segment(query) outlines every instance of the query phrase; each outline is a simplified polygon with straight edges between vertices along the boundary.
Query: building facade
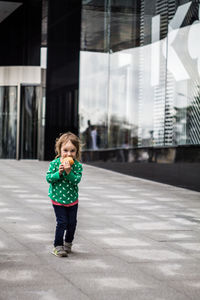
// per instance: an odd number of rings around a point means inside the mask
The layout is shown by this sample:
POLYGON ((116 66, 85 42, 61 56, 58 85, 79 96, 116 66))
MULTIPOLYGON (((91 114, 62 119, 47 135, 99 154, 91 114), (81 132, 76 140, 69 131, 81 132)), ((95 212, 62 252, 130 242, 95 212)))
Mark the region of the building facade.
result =
POLYGON ((200 6, 199 1, 185 1, 145 0, 137 1, 103 0, 101 1, 83 1, 81 35, 79 102, 80 124, 80 133, 84 147, 83 158, 87 161, 95 161, 95 165, 132 175, 174 184, 199 188, 198 175, 200 171, 200 58, 200 43, 197 37, 200 33, 200 6))
POLYGON ((54 156, 54 145, 56 137, 62 132, 70 130, 78 134, 78 94, 79 72, 80 33, 81 11, 81 0, 59 0, 59 6, 56 0, 6 0, 0 2, 0 32, 1 36, 0 53, 0 158, 51 160, 54 156))
POLYGON ((200 1, 175 0, 60 0, 59 4, 54 0, 22 0, 20 1, 0 1, 0 31, 1 35, 0 58, 0 158, 35 159, 51 160, 54 156, 54 143, 59 134, 69 130, 80 135, 83 146, 82 158, 84 162, 131 175, 199 190, 200 154, 200 45, 198 37, 200 33, 200 1))

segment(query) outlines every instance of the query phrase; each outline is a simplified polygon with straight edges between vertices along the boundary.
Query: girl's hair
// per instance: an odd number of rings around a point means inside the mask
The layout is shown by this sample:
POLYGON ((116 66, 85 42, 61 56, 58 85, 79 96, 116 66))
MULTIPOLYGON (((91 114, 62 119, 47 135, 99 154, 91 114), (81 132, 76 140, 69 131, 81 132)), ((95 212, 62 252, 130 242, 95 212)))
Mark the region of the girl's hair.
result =
POLYGON ((70 132, 66 132, 68 133, 60 134, 59 138, 56 139, 55 148, 56 158, 60 157, 61 153, 61 148, 64 142, 65 144, 70 141, 75 146, 77 151, 76 154, 76 159, 79 161, 81 157, 81 146, 79 137, 74 134, 70 132))

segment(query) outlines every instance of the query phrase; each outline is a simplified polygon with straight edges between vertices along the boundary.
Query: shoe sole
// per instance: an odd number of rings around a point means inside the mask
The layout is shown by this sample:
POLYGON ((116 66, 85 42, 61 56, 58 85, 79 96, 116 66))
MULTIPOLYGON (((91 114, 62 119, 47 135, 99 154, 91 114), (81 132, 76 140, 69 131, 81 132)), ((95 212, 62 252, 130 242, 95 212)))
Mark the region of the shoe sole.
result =
POLYGON ((64 257, 67 257, 68 256, 67 252, 65 255, 59 255, 52 251, 51 254, 55 255, 57 257, 62 257, 60 258, 64 257))

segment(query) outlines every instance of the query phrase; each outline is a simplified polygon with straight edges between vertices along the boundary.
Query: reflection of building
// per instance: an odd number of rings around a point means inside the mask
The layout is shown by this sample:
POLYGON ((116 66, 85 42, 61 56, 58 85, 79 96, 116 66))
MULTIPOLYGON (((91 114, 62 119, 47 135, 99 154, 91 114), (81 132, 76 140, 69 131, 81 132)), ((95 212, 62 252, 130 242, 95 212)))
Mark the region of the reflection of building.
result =
POLYGON ((66 0, 58 3, 53 0, 0 1, 0 8, 3 13, 0 22, 1 43, 0 48, 0 129, 2 133, 0 139, 0 157, 15 158, 29 158, 52 159, 54 151, 54 142, 59 133, 69 130, 80 134, 83 145, 83 159, 93 160, 96 164, 133 175, 196 188, 198 184, 195 175, 199 166, 200 128, 200 105, 199 100, 200 72, 199 41, 195 38, 200 32, 198 1, 148 0, 137 1, 109 0, 66 0), (95 148, 88 140, 88 119, 95 128, 95 148), (192 169, 193 175, 191 180, 187 167, 192 169), (43 66, 42 61, 45 61, 47 52, 47 66, 43 66), (174 179, 169 179, 172 173, 174 179), (184 178, 178 174, 184 174, 184 178))
MULTIPOLYGON (((130 174, 176 184, 196 187, 200 188, 198 177, 200 157, 199 119, 200 106, 199 101, 200 69, 196 63, 199 58, 200 45, 193 36, 200 34, 199 12, 199 3, 189 1, 166 1, 162 0, 118 1, 83 1, 81 57, 80 70, 79 110, 81 119, 80 132, 82 137, 88 117, 92 124, 98 127, 106 125, 107 134, 105 144, 93 157, 97 165, 130 174), (98 19, 98 25, 91 26, 96 15, 98 19), (102 117, 98 112, 98 108, 103 112, 102 117), (119 164, 120 160, 127 164, 119 164), (106 92, 102 100, 101 95, 106 92), (189 178, 192 169, 193 175, 189 178), (100 109, 102 102, 104 107, 100 109)), ((82 155, 89 154, 86 147, 82 155)))

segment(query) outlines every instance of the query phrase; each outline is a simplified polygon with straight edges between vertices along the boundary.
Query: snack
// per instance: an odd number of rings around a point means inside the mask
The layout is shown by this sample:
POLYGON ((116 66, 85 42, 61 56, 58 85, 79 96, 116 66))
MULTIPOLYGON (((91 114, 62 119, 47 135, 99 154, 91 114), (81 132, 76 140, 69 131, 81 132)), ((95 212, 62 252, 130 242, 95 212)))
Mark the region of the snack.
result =
POLYGON ((70 165, 72 166, 74 163, 74 159, 73 161, 72 157, 67 157, 63 159, 62 162, 62 163, 66 163, 64 162, 69 161, 70 165))

